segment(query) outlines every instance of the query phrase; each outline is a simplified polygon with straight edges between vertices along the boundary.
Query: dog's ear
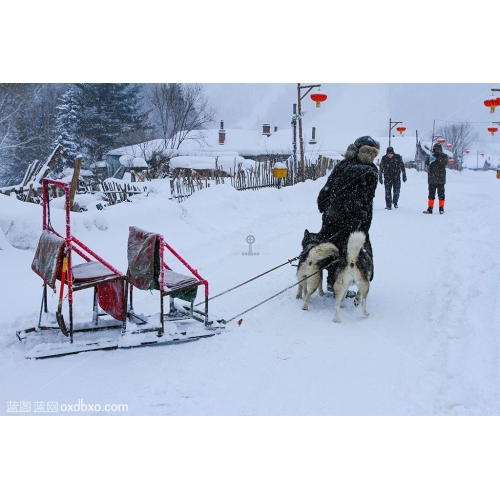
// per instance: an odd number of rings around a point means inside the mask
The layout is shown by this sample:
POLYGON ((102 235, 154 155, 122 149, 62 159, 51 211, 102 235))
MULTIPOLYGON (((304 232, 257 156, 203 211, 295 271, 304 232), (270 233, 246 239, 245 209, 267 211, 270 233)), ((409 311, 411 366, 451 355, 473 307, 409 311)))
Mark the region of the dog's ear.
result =
POLYGON ((310 234, 308 230, 306 228, 304 232, 304 237, 309 235, 310 234))

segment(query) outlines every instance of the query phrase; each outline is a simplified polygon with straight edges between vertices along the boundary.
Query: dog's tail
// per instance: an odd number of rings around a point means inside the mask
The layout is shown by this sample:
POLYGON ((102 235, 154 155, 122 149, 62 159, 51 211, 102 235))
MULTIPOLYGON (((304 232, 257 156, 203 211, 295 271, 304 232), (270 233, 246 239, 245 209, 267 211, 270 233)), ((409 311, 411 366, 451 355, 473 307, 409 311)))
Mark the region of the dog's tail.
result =
POLYGON ((318 245, 311 250, 309 257, 316 263, 324 259, 331 257, 337 256, 339 252, 338 248, 332 243, 326 242, 318 245))
POLYGON ((364 245, 366 240, 366 236, 365 233, 358 231, 359 232, 354 232, 350 234, 347 246, 347 257, 348 265, 352 266, 356 265, 356 263, 359 253, 364 245))

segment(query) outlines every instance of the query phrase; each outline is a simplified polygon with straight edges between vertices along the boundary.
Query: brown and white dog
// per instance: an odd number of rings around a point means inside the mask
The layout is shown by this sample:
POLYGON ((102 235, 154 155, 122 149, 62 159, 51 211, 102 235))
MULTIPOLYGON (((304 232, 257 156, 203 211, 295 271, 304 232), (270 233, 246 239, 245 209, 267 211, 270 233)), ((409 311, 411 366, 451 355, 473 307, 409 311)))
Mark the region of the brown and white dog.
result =
POLYGON ((308 306, 311 295, 319 288, 319 295, 323 297, 324 293, 322 286, 322 268, 333 258, 338 256, 338 249, 334 244, 326 242, 321 242, 316 239, 317 233, 310 233, 306 230, 304 234, 303 244, 303 252, 300 259, 297 272, 298 290, 296 297, 298 299, 304 298, 302 309, 308 311, 308 306))
POLYGON ((334 286, 335 308, 334 322, 340 323, 340 308, 345 306, 344 302, 349 286, 356 285, 358 289, 354 302, 355 306, 362 305, 363 314, 368 317, 370 313, 366 310, 366 301, 370 286, 370 282, 373 272, 373 261, 369 251, 365 248, 366 234, 358 231, 350 234, 347 246, 347 255, 341 256, 336 273, 334 286))

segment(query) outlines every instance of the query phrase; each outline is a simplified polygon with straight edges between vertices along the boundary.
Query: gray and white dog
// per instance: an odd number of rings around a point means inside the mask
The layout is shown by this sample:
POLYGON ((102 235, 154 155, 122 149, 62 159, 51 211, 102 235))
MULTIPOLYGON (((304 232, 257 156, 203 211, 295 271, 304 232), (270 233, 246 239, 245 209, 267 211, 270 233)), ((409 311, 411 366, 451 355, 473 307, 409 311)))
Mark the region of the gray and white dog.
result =
POLYGON ((322 269, 334 258, 338 257, 338 248, 332 243, 322 241, 317 233, 310 233, 306 228, 302 242, 303 250, 299 258, 297 274, 297 280, 299 281, 296 299, 304 299, 302 310, 308 310, 308 306, 311 295, 319 288, 319 295, 323 297, 324 293, 322 286, 322 269))
POLYGON ((370 286, 370 281, 373 274, 373 261, 371 256, 365 245, 366 241, 366 234, 360 231, 350 233, 348 241, 346 255, 340 255, 339 262, 335 274, 334 288, 335 304, 335 313, 333 321, 338 323, 341 322, 340 315, 340 308, 345 306, 345 299, 349 286, 356 285, 358 289, 354 302, 355 306, 362 305, 363 315, 369 316, 366 306, 366 301, 370 286))

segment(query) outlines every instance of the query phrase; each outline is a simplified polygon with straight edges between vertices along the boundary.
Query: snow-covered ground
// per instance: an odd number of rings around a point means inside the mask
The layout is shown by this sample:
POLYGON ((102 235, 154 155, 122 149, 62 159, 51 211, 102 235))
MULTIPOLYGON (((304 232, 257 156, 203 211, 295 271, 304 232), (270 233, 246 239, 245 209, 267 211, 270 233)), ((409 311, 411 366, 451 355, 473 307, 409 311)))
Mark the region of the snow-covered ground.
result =
MULTIPOLYGON (((241 316, 242 324, 232 321, 221 335, 178 346, 88 353, 39 361, 24 359, 28 348, 15 337, 15 330, 37 324, 42 281, 30 268, 41 227, 41 207, 0 196, 0 269, 4 284, 0 306, 0 413, 5 414, 47 414, 48 402, 59 404, 57 414, 68 414, 68 405, 124 405, 120 411, 81 411, 77 414, 178 415, 382 415, 499 415, 500 407, 498 332, 500 328, 498 246, 499 181, 494 172, 448 171, 446 214, 422 215, 427 203, 427 175, 410 170, 402 189, 399 210, 386 211, 382 185, 377 191, 371 237, 374 251, 375 275, 368 299, 368 319, 349 300, 340 324, 332 323, 334 300, 331 294, 312 296, 308 312, 302 310, 294 287, 241 316)), ((149 196, 136 196, 129 202, 71 216, 75 236, 123 272, 126 268, 128 227, 133 225, 159 233, 209 281, 211 297, 299 255, 303 230, 319 231, 321 221, 315 200, 325 178, 286 188, 238 192, 228 185, 216 186, 198 192, 181 205, 168 200, 168 187, 158 180, 149 196), (247 235, 254 235, 253 256, 241 255, 248 250, 247 235)), ((293 284, 297 268, 287 265, 209 303, 213 317, 230 319, 293 284)), ((89 320, 89 298, 75 295, 75 319, 89 320)), ((137 294, 134 306, 155 309, 158 299, 147 291, 137 294)), ((52 209, 53 225, 63 231, 64 212, 52 209)))
MULTIPOLYGON (((499 412, 499 309, 498 224, 500 182, 494 172, 448 171, 446 214, 426 216, 427 174, 409 171, 397 210, 386 211, 382 186, 378 185, 371 236, 375 260, 375 276, 368 299, 368 319, 349 300, 340 324, 333 323, 333 295, 313 296, 308 311, 303 311, 294 287, 242 316, 241 327, 234 319, 219 336, 180 345, 89 353, 44 360, 24 359, 29 347, 18 342, 14 331, 37 324, 41 294, 41 280, 30 268, 41 227, 41 207, 0 195, 0 269, 3 282, 0 306, 0 414, 4 415, 2 440, 10 466, 6 486, 28 493, 73 491, 76 483, 81 498, 108 490, 112 496, 173 494, 173 498, 198 498, 209 493, 220 498, 321 498, 327 491, 342 498, 359 499, 383 491, 385 498, 487 498, 495 488, 499 412), (186 416, 181 419, 8 419, 11 415, 40 416, 186 416), (189 416, 270 416, 266 418, 193 418, 189 416), (93 481, 80 481, 90 461, 93 481), (341 416, 386 416, 381 418, 341 418, 341 416), (301 416, 338 416, 326 420, 301 416), (450 416, 428 420, 416 416, 450 416)), ((238 192, 227 186, 215 186, 197 193, 181 205, 168 200, 168 187, 157 181, 149 196, 134 196, 132 202, 72 215, 74 235, 124 272, 128 229, 131 224, 159 233, 210 281, 211 297, 298 255, 304 229, 318 231, 321 221, 315 200, 325 178, 286 188, 238 192), (254 235, 253 256, 248 255, 247 235, 254 235)), ((209 303, 214 317, 231 318, 295 283, 295 267, 287 265, 209 303)), ((91 300, 81 292, 75 294, 76 320, 89 321, 91 300)), ((153 311, 158 299, 145 291, 136 294, 134 306, 153 311)), ((63 229, 63 210, 52 208, 54 227, 63 229)))

